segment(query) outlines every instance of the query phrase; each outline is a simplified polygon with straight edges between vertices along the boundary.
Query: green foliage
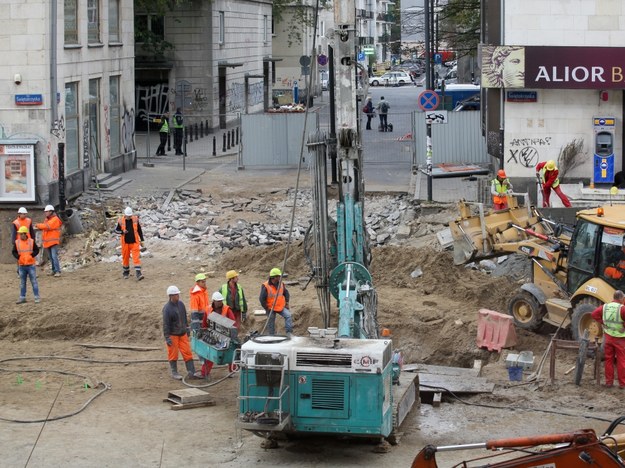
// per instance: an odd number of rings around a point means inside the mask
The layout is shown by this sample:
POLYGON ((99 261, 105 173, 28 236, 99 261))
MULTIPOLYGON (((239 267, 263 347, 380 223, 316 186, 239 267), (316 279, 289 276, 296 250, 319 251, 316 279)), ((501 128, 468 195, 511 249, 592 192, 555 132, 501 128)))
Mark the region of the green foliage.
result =
MULTIPOLYGON (((142 52, 156 60, 160 60, 164 59, 166 51, 174 48, 173 44, 165 40, 161 34, 155 33, 152 29, 147 27, 147 22, 143 21, 135 21, 135 41, 142 44, 142 52)), ((134 10, 136 14, 147 14, 156 17, 164 17, 168 12, 172 11, 179 5, 186 3, 186 0, 134 0, 134 10)))
MULTIPOLYGON (((315 12, 316 4, 306 0, 274 0, 272 11, 273 19, 276 26, 280 25, 283 32, 287 34, 287 43, 290 48, 294 43, 298 44, 302 44, 302 38, 306 28, 311 28, 315 26, 315 12)), ((319 0, 319 9, 327 8, 331 8, 331 2, 328 0, 319 0)))
POLYGON ((476 56, 480 38, 480 0, 449 0, 448 4, 442 6, 439 15, 439 42, 444 42, 451 49, 456 51, 458 56, 476 56))

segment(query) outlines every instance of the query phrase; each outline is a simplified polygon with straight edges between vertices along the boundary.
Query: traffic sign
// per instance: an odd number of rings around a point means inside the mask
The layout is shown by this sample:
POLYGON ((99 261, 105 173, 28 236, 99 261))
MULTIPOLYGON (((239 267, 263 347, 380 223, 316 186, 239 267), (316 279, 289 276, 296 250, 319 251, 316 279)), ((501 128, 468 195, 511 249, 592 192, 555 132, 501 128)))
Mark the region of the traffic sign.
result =
POLYGON ((440 98, 438 94, 432 90, 427 89, 420 93, 418 97, 418 106, 421 110, 426 111, 431 111, 437 109, 440 102, 440 98))
POLYGON ((359 52, 357 57, 358 61, 364 61, 365 59, 365 53, 363 52, 359 52))
POLYGON ((326 55, 322 54, 319 54, 317 58, 318 63, 320 66, 324 66, 327 65, 328 61, 328 57, 326 55))
POLYGON ((310 56, 308 56, 302 55, 304 56, 300 56, 299 62, 302 67, 306 67, 310 65, 311 61, 310 56))
POLYGON ((447 110, 439 110, 437 111, 426 111, 425 114, 426 124, 448 124, 448 119, 447 110))
POLYGON ((437 53, 433 55, 434 61, 434 63, 437 64, 441 64, 442 62, 442 54, 437 53))

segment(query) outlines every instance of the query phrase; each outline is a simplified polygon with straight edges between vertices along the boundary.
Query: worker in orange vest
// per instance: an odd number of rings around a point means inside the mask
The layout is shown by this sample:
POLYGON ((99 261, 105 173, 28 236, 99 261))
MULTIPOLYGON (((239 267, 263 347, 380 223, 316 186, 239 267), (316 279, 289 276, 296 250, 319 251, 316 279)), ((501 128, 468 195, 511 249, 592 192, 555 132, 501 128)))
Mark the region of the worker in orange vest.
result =
POLYGON ((507 197, 507 193, 512 191, 513 189, 512 185, 507 177, 506 172, 502 169, 497 172, 497 177, 491 181, 491 193, 493 197, 493 210, 502 210, 508 208, 507 197))
POLYGON ((20 276, 20 295, 17 304, 21 304, 26 303, 26 278, 29 278, 32 286, 36 304, 40 302, 39 289, 36 274, 36 262, 35 258, 39 252, 39 248, 32 237, 29 237, 29 229, 25 226, 21 226, 18 230, 18 238, 14 243, 12 252, 18 263, 18 268, 20 276))
MULTIPOLYGON (((235 318, 234 314, 229 306, 224 303, 224 298, 220 292, 214 292, 211 298, 212 302, 208 309, 205 313, 202 322, 202 328, 208 328, 208 316, 214 312, 228 318, 234 322, 235 318)), ((202 366, 202 377, 208 377, 214 364, 212 361, 206 360, 202 366)), ((228 368, 231 377, 235 369, 234 364, 229 364, 228 368)))
POLYGON ((293 330, 292 316, 289 309, 289 293, 282 281, 282 271, 278 268, 273 268, 270 272, 268 281, 264 282, 261 286, 259 300, 266 313, 268 318, 266 326, 270 335, 275 335, 275 318, 276 314, 280 314, 285 320, 285 326, 287 337, 291 337, 293 330))
MULTIPOLYGON (((16 219, 11 223, 11 245, 14 245, 18 237, 18 232, 19 228, 23 226, 28 229, 28 238, 35 239, 35 235, 31 218, 27 216, 28 212, 25 207, 20 207, 18 210, 18 214, 16 219)), ((19 278, 19 265, 18 263, 17 272, 19 278)))
POLYGON ((141 265, 140 250, 144 243, 144 239, 142 229, 139 221, 138 216, 134 215, 131 207, 126 207, 124 211, 124 215, 119 218, 118 223, 115 229, 116 233, 121 235, 123 278, 128 280, 130 271, 130 260, 131 254, 137 281, 144 280, 141 269, 141 265))
POLYGON ((42 237, 43 247, 49 255, 52 269, 52 275, 56 277, 61 277, 61 272, 58 254, 58 250, 61 239, 61 227, 63 223, 57 215, 53 206, 48 204, 44 209, 44 211, 46 218, 43 223, 39 223, 35 225, 35 228, 42 231, 42 237))

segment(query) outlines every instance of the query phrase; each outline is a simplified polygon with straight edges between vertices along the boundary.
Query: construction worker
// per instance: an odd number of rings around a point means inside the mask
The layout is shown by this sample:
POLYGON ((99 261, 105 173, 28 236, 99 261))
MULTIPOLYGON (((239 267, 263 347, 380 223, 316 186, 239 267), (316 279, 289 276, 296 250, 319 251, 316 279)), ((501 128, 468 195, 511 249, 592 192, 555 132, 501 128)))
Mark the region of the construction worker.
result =
POLYGON ((20 295, 17 304, 21 304, 26 303, 26 278, 29 277, 33 290, 35 303, 40 303, 39 289, 36 274, 36 262, 35 258, 39 252, 39 248, 32 237, 29 237, 29 229, 25 226, 21 226, 18 230, 18 237, 13 245, 12 254, 17 259, 18 265, 18 270, 20 277, 20 295))
POLYGON ((543 196, 543 207, 549 207, 550 205, 549 201, 552 188, 557 195, 558 195, 565 207, 571 207, 571 203, 564 193, 561 191, 559 177, 558 179, 559 172, 553 159, 548 161, 539 163, 536 167, 536 175, 540 183, 543 196))
POLYGON ((165 155, 165 148, 167 143, 169 132, 169 127, 168 118, 167 114, 163 114, 160 120, 159 134, 160 138, 160 143, 157 149, 156 156, 165 155))
POLYGON ((502 210, 508 208, 507 197, 507 193, 512 192, 513 188, 512 185, 506 175, 505 171, 502 169, 497 172, 496 178, 492 180, 491 185, 491 193, 493 197, 493 210, 502 210))
POLYGON ((141 226, 139 221, 138 216, 134 215, 131 207, 126 207, 123 216, 119 218, 118 223, 115 229, 116 233, 121 235, 122 258, 123 278, 128 280, 130 271, 130 260, 131 254, 135 270, 137 281, 143 280, 144 276, 142 275, 141 266, 140 250, 144 243, 144 239, 141 226))
POLYGON ((613 301, 598 307, 591 313, 593 319, 602 324, 604 333, 605 379, 605 387, 612 387, 614 379, 614 361, 616 358, 616 363, 619 385, 620 389, 625 389, 625 307, 623 303, 625 299, 625 293, 620 290, 616 290, 613 295, 613 301))
POLYGON ((282 282, 282 271, 278 268, 271 268, 269 275, 269 279, 261 285, 260 295, 259 298, 261 305, 265 310, 268 318, 267 323, 268 331, 270 335, 275 335, 275 314, 280 314, 285 320, 285 327, 287 336, 291 337, 293 330, 292 316, 289 310, 289 298, 290 296, 288 291, 282 282))
MULTIPOLYGON (((228 318, 233 321, 235 321, 234 314, 228 305, 224 304, 224 298, 220 292, 213 292, 211 299, 211 303, 208 309, 204 314, 202 322, 202 328, 208 328, 208 316, 214 312, 228 318)), ((214 364, 212 361, 206 360, 202 366, 202 371, 201 375, 205 378, 209 376, 214 364)), ((228 369, 231 374, 235 370, 235 366, 233 364, 229 364, 228 369)))
POLYGON ((173 116, 172 125, 174 132, 174 143, 175 155, 182 155, 183 131, 183 117, 180 108, 176 108, 176 112, 173 116))
MULTIPOLYGON (((11 245, 14 245, 18 237, 18 232, 19 228, 23 226, 28 229, 28 238, 35 239, 35 235, 31 218, 27 216, 28 212, 25 207, 20 207, 18 210, 18 214, 16 219, 11 223, 11 245)), ((17 272, 19 278, 19 265, 18 263, 17 272)))
POLYGON ((195 277, 195 285, 190 290, 190 302, 191 324, 191 331, 200 329, 205 313, 209 310, 209 299, 208 292, 206 288, 206 282, 207 276, 203 273, 198 273, 195 277))
POLYGON ((200 374, 196 373, 188 337, 189 331, 186 309, 183 303, 179 300, 180 290, 174 285, 167 287, 167 293, 169 300, 165 305, 162 312, 163 318, 163 332, 167 348, 168 359, 170 366, 172 379, 181 380, 182 376, 178 373, 177 366, 178 354, 181 353, 188 373, 186 378, 201 378, 200 374))
POLYGON ((608 260, 608 265, 604 271, 604 275, 608 278, 619 280, 625 276, 625 236, 622 241, 621 247, 614 246, 610 253, 606 257, 608 260))
POLYGON ((226 274, 227 283, 223 284, 220 290, 221 295, 225 298, 225 302, 234 313, 237 329, 240 329, 241 322, 246 320, 247 314, 247 303, 243 289, 238 283, 239 274, 234 270, 230 270, 226 274))
POLYGON ((51 205, 47 205, 44 209, 44 211, 46 218, 43 223, 36 224, 35 229, 42 231, 42 242, 43 246, 50 258, 52 270, 51 274, 55 277, 61 277, 61 272, 58 254, 58 250, 61 238, 61 227, 63 223, 60 218, 56 215, 54 207, 51 205))

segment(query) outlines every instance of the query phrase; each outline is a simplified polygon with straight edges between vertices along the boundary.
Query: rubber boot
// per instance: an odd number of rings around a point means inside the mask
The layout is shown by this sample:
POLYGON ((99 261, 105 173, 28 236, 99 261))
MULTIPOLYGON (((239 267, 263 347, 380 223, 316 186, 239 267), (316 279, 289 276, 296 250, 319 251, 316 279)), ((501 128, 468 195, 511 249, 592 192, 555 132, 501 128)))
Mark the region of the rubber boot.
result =
POLYGON ((129 267, 123 267, 123 277, 124 279, 128 279, 129 278, 129 274, 130 272, 129 267))
POLYGON ((143 276, 140 268, 137 268, 135 269, 136 273, 136 277, 137 281, 140 281, 144 279, 144 276, 143 276))
POLYGON ((202 377, 201 372, 196 373, 194 365, 194 361, 192 359, 190 360, 185 362, 185 365, 188 373, 187 376, 188 379, 201 379, 202 377))
POLYGON ((170 366, 171 370, 171 377, 176 380, 182 380, 182 376, 178 373, 177 366, 177 361, 169 361, 170 366))

